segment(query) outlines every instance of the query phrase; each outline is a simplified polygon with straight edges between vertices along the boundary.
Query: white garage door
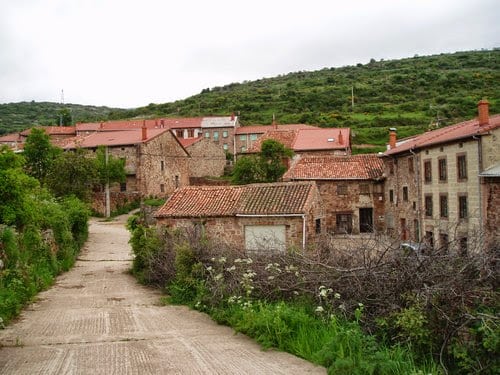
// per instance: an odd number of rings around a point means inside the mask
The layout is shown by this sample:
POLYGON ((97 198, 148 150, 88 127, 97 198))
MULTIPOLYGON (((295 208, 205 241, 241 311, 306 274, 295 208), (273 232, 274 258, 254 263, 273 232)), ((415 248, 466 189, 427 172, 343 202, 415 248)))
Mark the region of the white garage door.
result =
POLYGON ((252 225, 250 226, 245 226, 245 250, 252 252, 268 252, 273 251, 284 252, 286 247, 286 236, 285 234, 286 230, 285 225, 264 226, 252 225))

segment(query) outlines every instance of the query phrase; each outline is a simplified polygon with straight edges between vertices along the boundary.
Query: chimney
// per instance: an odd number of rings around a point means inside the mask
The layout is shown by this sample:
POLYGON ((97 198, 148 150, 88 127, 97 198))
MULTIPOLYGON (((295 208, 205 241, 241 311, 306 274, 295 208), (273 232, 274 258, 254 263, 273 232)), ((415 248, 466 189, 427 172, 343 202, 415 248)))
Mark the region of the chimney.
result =
POLYGON ((344 142, 343 141, 343 136, 341 131, 339 131, 338 140, 338 142, 341 146, 344 142))
POLYGON ((99 128, 99 129, 103 129, 103 124, 101 121, 99 128))
POLYGON ((143 124, 141 129, 142 131, 142 139, 144 142, 147 138, 147 129, 145 120, 144 119, 143 124))
POLYGON ((231 114, 231 121, 234 121, 235 119, 235 115, 233 111, 231 114))
POLYGON ((489 125, 489 102, 486 100, 480 100, 478 104, 478 114, 479 126, 489 125))
POLYGON ((397 137, 396 132, 396 128, 390 128, 389 131, 389 149, 392 149, 396 147, 396 143, 397 137))

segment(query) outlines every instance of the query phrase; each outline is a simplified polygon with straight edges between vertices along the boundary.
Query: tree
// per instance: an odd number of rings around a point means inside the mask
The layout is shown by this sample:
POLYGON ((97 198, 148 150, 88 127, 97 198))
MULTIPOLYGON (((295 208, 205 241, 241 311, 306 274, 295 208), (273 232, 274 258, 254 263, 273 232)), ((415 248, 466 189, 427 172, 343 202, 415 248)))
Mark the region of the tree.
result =
POLYGON ((5 146, 1 146, 0 151, 0 223, 11 225, 16 225, 16 227, 21 228, 28 222, 33 222, 34 211, 33 210, 33 199, 31 193, 39 187, 38 181, 34 178, 27 175, 22 168, 24 159, 10 150, 5 146))
POLYGON ((269 139, 262 142, 261 150, 256 156, 247 156, 239 158, 235 164, 231 181, 235 184, 244 184, 260 182, 275 182, 279 180, 286 171, 286 167, 284 163, 284 159, 292 157, 293 151, 287 148, 279 142, 273 139, 269 139))
POLYGON ((110 217, 110 201, 109 184, 113 182, 124 182, 126 178, 125 165, 125 160, 116 158, 109 154, 107 147, 100 146, 97 151, 96 163, 97 167, 97 176, 99 184, 104 187, 106 195, 106 217, 110 217))
POLYGON ((53 162, 46 179, 48 188, 58 197, 73 195, 84 201, 89 201, 91 197, 92 187, 96 183, 98 174, 97 169, 97 164, 95 158, 90 158, 87 151, 83 149, 76 149, 74 152, 70 151, 60 154, 53 162))
POLYGON ((73 123, 72 115, 70 109, 68 108, 62 108, 62 109, 58 111, 58 116, 56 120, 56 124, 63 126, 71 126, 73 123))
POLYGON ((293 151, 287 148, 281 143, 272 139, 268 139, 263 141, 261 146, 260 159, 264 176, 264 182, 274 182, 280 179, 286 171, 286 167, 284 163, 284 160, 293 156, 293 151))
POLYGON ((39 180, 42 185, 54 159, 62 152, 62 150, 52 145, 49 138, 44 129, 38 128, 32 128, 31 132, 27 138, 24 148, 24 154, 26 161, 25 167, 28 173, 29 174, 39 180))

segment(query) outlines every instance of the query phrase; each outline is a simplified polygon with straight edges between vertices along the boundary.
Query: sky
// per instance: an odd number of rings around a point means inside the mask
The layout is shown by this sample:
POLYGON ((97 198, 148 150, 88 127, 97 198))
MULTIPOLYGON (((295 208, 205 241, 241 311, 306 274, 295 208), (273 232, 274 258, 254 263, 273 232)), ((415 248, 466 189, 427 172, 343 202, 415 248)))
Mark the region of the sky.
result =
POLYGON ((27 101, 45 101, 127 108, 174 101, 198 94, 202 89, 294 72, 367 63, 372 59, 385 60, 469 50, 500 48, 500 3, 496 0, 306 0, 248 0, 0 0, 0 103, 27 101))

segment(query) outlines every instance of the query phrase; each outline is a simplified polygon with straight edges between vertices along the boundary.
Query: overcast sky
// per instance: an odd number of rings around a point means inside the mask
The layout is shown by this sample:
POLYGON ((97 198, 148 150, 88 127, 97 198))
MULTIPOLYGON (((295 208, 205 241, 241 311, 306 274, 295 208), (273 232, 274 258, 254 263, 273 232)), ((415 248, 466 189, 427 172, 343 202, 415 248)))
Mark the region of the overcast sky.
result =
POLYGON ((36 100, 60 102, 63 89, 65 103, 102 105, 126 108, 173 101, 197 94, 204 88, 251 80, 299 71, 366 63, 371 59, 390 59, 468 50, 500 47, 500 4, 498 0, 318 0, 287 1, 257 0, 246 1, 228 0, 0 0, 0 103, 36 100))

